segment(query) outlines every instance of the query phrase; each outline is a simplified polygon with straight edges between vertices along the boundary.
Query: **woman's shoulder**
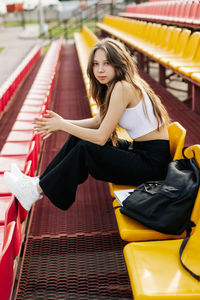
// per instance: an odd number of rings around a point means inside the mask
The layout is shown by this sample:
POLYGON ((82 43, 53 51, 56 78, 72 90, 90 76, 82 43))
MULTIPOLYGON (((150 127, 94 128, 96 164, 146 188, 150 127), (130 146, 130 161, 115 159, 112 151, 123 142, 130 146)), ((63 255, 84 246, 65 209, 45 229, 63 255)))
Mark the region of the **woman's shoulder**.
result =
POLYGON ((136 88, 130 83, 124 80, 120 81, 117 81, 114 87, 114 89, 118 91, 122 91, 126 93, 131 93, 132 95, 135 91, 136 93, 136 88))
POLYGON ((131 107, 137 105, 141 99, 141 93, 135 86, 128 82, 124 80, 123 81, 119 81, 116 83, 114 88, 117 95, 122 95, 122 97, 126 99, 127 105, 128 106, 130 105, 131 107))

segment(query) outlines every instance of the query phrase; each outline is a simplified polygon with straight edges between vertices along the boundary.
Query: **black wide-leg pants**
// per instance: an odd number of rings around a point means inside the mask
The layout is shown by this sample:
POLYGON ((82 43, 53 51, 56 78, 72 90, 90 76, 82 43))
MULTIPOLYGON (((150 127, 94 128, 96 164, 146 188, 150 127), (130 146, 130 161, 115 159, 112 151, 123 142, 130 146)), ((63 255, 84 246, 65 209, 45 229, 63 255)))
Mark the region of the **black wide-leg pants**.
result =
POLYGON ((44 193, 50 200, 53 204, 61 209, 66 210, 74 202, 77 188, 79 184, 83 183, 87 178, 89 174, 96 179, 119 184, 134 185, 138 185, 146 181, 164 179, 167 171, 168 164, 171 159, 170 154, 169 141, 163 140, 157 140, 141 142, 135 142, 131 143, 124 140, 119 140, 115 148, 110 141, 103 146, 82 140, 74 136, 69 136, 67 141, 40 177, 40 185, 44 193))

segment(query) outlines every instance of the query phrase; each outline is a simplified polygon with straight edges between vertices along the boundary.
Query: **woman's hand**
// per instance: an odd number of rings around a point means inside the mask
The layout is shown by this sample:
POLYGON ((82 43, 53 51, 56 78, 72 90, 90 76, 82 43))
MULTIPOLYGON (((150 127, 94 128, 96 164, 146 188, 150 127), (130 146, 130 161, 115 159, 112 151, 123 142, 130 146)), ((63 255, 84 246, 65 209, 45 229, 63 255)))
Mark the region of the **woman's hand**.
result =
POLYGON ((48 137, 55 131, 61 130, 61 126, 63 122, 63 118, 59 115, 56 113, 52 111, 47 111, 47 113, 42 117, 35 118, 34 123, 34 128, 37 133, 42 135, 45 140, 48 137))

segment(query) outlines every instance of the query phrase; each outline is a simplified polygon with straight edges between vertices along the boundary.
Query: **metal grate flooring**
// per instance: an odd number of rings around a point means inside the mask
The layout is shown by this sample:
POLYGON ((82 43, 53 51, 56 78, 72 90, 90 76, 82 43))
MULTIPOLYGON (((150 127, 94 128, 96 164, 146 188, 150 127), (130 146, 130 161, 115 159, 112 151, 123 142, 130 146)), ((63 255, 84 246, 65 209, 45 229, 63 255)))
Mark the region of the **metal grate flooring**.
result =
POLYGON ((26 254, 23 266, 23 272, 19 289, 17 299, 93 299, 131 299, 130 287, 127 285, 128 277, 124 262, 122 255, 122 247, 118 233, 107 233, 105 234, 96 234, 87 235, 79 234, 72 236, 49 236, 38 238, 29 238, 26 249, 26 254))
MULTIPOLYGON (((112 206, 112 200, 109 193, 108 184, 89 177, 87 181, 79 186, 75 203, 66 211, 62 211, 56 208, 45 198, 36 203, 31 213, 30 224, 16 290, 15 299, 21 300, 30 299, 104 299, 108 300, 115 299, 132 299, 132 294, 123 255, 123 243, 119 235, 112 206)), ((90 116, 89 106, 75 49, 74 44, 65 44, 61 54, 61 62, 58 74, 54 100, 53 110, 62 114, 63 117, 72 119, 85 118, 90 116)), ((41 166, 41 172, 59 149, 66 139, 66 134, 60 132, 53 135, 46 141, 42 155, 41 166)))

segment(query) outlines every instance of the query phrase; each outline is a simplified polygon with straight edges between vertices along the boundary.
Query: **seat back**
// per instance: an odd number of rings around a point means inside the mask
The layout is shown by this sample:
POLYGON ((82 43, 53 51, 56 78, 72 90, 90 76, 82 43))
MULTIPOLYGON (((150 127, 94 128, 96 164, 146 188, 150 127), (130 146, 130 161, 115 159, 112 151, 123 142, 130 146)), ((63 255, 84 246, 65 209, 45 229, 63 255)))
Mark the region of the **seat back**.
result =
POLYGON ((195 32, 193 33, 192 33, 188 41, 184 51, 183 54, 183 59, 188 58, 192 59, 194 57, 198 47, 199 47, 200 41, 200 32, 195 32))
POLYGON ((168 11, 168 17, 170 17, 174 16, 174 12, 176 9, 176 2, 172 1, 174 2, 170 2, 169 4, 168 11))
POLYGON ((156 39, 157 39, 156 44, 155 42, 156 46, 162 47, 160 48, 165 47, 165 42, 168 31, 167 33, 167 27, 169 26, 163 25, 162 25, 159 30, 159 32, 156 39))
POLYGON ((91 48, 98 42, 98 38, 96 37, 92 31, 90 31, 88 27, 84 26, 83 25, 82 32, 82 33, 90 48, 91 48))
POLYGON ((199 24, 200 22, 200 3, 198 2, 196 7, 196 11, 195 15, 193 19, 194 24, 199 24))
POLYGON ((193 22, 191 21, 195 18, 197 7, 198 9, 198 2, 196 1, 192 1, 190 7, 190 9, 188 15, 188 22, 193 22))
POLYGON ((181 124, 177 122, 173 122, 168 126, 168 130, 170 145, 170 150, 171 156, 173 160, 178 159, 180 159, 182 156, 182 150, 184 146, 185 138, 186 134, 186 130, 184 128, 181 124))
POLYGON ((152 26, 152 34, 149 40, 147 41, 150 42, 152 44, 156 45, 156 43, 158 39, 159 34, 161 26, 161 24, 159 24, 153 23, 152 26))
MULTIPOLYGON (((175 49, 176 44, 179 36, 180 36, 181 30, 181 28, 176 27, 172 27, 171 32, 171 33, 168 38, 168 41, 166 46, 166 50, 171 51, 169 50, 173 51, 171 50, 175 49)), ((171 28, 171 27, 172 26, 168 27, 171 28)))
POLYGON ((5 227, 7 227, 10 223, 14 221, 16 223, 15 227, 14 236, 14 240, 13 249, 14 257, 16 257, 19 253, 21 247, 22 239, 22 230, 21 226, 20 209, 21 206, 14 196, 12 196, 11 202, 6 212, 5 217, 5 227))
MULTIPOLYGON (((182 259, 185 265, 191 269, 194 273, 200 274, 200 250, 199 252, 200 244, 200 238, 199 240, 200 232, 200 189, 199 189, 195 202, 193 209, 192 216, 191 214, 191 219, 196 225, 197 226, 193 228, 194 232, 191 236, 184 250, 182 257, 182 259)), ((190 148, 194 151, 195 159, 199 167, 200 167, 200 145, 194 145, 190 147, 190 148)), ((188 149, 187 148, 186 155, 189 156, 193 156, 192 150, 188 149)))
POLYGON ((190 8, 191 6, 191 2, 189 1, 181 1, 180 4, 181 2, 181 6, 178 17, 184 19, 188 17, 190 8))
POLYGON ((197 63, 199 64, 200 62, 200 44, 197 48, 197 50, 193 59, 194 62, 194 66, 196 62, 197 63))
MULTIPOLYGON (((200 189, 199 189, 194 205, 191 216, 191 220, 196 224, 199 222, 200 216, 200 189)), ((191 157, 195 156, 195 159, 197 163, 200 169, 200 145, 193 145, 186 149, 185 154, 187 157, 191 157)), ((197 228, 194 227, 193 229, 196 235, 196 230, 197 228)), ((198 229, 199 227, 198 232, 200 232, 200 225, 199 223, 198 229)), ((199 245, 200 247, 200 244, 199 245)))
POLYGON ((4 237, 4 241, 0 256, 0 296, 2 300, 10 299, 10 296, 13 284, 13 278, 14 272, 13 274, 14 258, 15 258, 14 253, 14 235, 15 225, 16 227, 15 221, 13 221, 6 226, 5 231, 4 237))
POLYGON ((180 34, 178 38, 174 52, 174 54, 178 55, 182 55, 186 46, 187 43, 190 35, 191 33, 191 31, 187 29, 184 29, 180 34))

